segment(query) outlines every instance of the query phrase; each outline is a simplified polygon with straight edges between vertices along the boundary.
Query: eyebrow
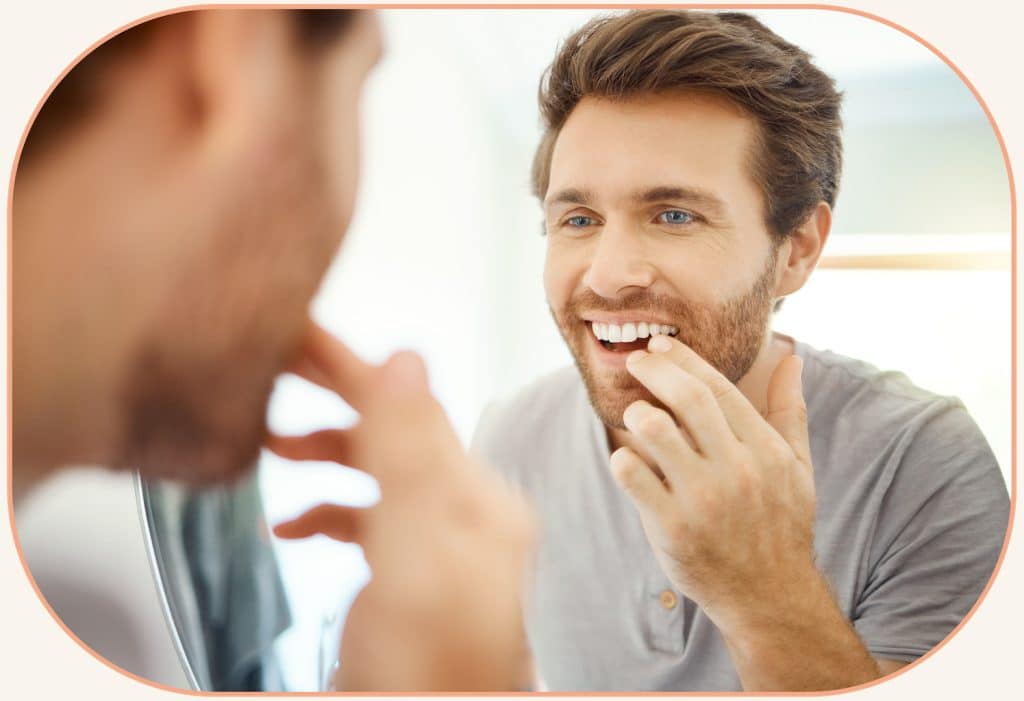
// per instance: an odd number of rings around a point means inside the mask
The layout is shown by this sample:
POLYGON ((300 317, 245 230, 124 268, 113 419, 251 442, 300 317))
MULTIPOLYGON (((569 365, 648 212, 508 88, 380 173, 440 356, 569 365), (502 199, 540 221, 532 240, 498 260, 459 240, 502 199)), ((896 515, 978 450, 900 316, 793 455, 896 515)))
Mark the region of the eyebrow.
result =
POLYGON ((669 186, 659 186, 637 192, 631 197, 635 203, 643 204, 666 200, 685 200, 699 204, 719 214, 723 213, 726 208, 725 203, 719 198, 710 192, 698 188, 669 186))
MULTIPOLYGON (((685 201, 693 203, 703 209, 711 216, 723 217, 727 209, 723 200, 708 191, 699 188, 664 185, 639 190, 633 193, 629 199, 636 204, 647 204, 667 200, 685 201)), ((589 205, 596 199, 591 191, 584 189, 568 188, 559 191, 545 199, 545 209, 555 204, 570 204, 589 205)))
POLYGON ((567 188, 545 198, 544 204, 545 208, 555 204, 575 204, 588 205, 594 198, 590 191, 573 188, 567 188))

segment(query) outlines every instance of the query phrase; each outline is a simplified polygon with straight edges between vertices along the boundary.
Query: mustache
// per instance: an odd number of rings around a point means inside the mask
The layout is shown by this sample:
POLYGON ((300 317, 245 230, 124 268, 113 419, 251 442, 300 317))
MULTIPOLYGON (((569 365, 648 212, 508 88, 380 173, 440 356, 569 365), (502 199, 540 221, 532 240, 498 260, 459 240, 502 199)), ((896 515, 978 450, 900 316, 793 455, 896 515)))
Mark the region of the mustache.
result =
POLYGON ((563 311, 569 316, 578 316, 584 312, 601 311, 611 313, 630 311, 643 312, 666 312, 674 317, 691 317, 693 312, 693 307, 677 298, 661 294, 655 294, 642 290, 638 290, 614 299, 605 298, 589 290, 584 290, 573 296, 565 306, 563 311))

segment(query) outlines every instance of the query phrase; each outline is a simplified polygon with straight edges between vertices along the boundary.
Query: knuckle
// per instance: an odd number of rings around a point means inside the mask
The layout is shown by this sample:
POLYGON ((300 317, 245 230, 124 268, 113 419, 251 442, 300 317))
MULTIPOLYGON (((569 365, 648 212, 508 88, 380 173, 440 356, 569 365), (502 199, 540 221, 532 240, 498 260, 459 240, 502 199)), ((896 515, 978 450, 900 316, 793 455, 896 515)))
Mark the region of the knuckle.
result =
POLYGON ((644 437, 653 440, 658 440, 667 438, 670 433, 676 429, 675 424, 665 412, 660 410, 653 410, 640 418, 637 423, 637 432, 644 437))
POLYGON ((716 491, 710 489, 705 488, 701 489, 694 489, 691 494, 691 500, 695 508, 702 516, 702 520, 706 522, 713 521, 714 516, 719 510, 720 498, 716 491))
POLYGON ((677 399, 684 404, 699 405, 705 404, 709 398, 707 388, 701 383, 689 377, 681 378, 676 391, 677 399))
POLYGON ((765 459, 768 464, 773 467, 782 467, 792 462, 792 450, 782 441, 772 441, 764 448, 765 459))
POLYGON ((717 378, 710 383, 710 390, 715 400, 720 401, 734 397, 739 391, 737 387, 723 378, 717 378))
POLYGON ((765 494, 763 477, 761 471, 747 463, 737 470, 733 483, 735 487, 735 492, 743 506, 747 508, 755 508, 763 504, 765 494))
POLYGON ((735 444, 730 446, 726 450, 726 459, 735 469, 744 469, 748 467, 750 463, 755 462, 754 456, 750 449, 744 444, 735 444))

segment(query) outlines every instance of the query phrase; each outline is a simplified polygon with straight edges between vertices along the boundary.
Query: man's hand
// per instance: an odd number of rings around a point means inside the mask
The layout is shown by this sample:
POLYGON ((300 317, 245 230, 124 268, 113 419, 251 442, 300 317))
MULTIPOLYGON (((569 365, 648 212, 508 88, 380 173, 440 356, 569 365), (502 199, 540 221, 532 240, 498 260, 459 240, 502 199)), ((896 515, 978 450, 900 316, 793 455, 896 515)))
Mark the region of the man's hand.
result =
POLYGON ((624 422, 644 456, 625 446, 611 456, 612 473, 639 508, 645 530, 665 573, 679 590, 700 605, 715 622, 726 624, 737 609, 748 613, 766 603, 774 607, 790 585, 816 573, 813 558, 814 483, 808 441, 806 413, 800 382, 801 362, 794 355, 777 368, 769 386, 767 418, 763 418, 739 390, 693 351, 677 341, 659 335, 648 345, 653 352, 636 351, 627 361, 627 368, 667 409, 660 409, 643 400, 632 403, 624 412, 624 422))
POLYGON ((345 625, 336 687, 340 690, 433 691, 514 690, 521 687, 528 657, 520 609, 533 526, 526 504, 505 487, 496 474, 467 455, 429 389, 422 361, 412 353, 399 353, 381 367, 368 366, 320 328, 312 328, 297 373, 340 394, 360 415, 360 422, 351 429, 322 431, 303 437, 271 437, 268 447, 284 457, 299 460, 330 460, 364 470, 378 479, 381 501, 369 510, 324 504, 274 529, 279 538, 304 538, 318 533, 362 545, 373 579, 354 602, 345 625))
POLYGON ((651 352, 637 351, 627 359, 627 368, 666 408, 658 408, 641 399, 626 408, 623 419, 637 449, 620 448, 611 455, 611 468, 617 481, 637 505, 645 532, 666 575, 677 589, 698 604, 721 631, 746 690, 804 690, 851 686, 880 676, 878 667, 835 602, 824 579, 814 564, 813 535, 815 496, 806 411, 801 384, 802 361, 793 355, 779 364, 768 385, 766 413, 763 417, 738 389, 687 346, 660 335, 647 346, 651 352))

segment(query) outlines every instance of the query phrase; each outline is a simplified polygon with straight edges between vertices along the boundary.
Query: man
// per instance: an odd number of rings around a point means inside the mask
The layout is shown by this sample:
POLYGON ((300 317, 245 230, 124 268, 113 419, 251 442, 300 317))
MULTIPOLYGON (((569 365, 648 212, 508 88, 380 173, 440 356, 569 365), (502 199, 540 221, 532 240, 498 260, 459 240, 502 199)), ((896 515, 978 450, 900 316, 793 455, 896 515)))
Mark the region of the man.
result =
POLYGON ((483 417, 474 445, 533 498, 544 523, 527 629, 541 679, 553 690, 799 690, 847 687, 878 678, 921 656, 943 639, 975 603, 998 559, 1008 519, 1007 491, 988 445, 958 400, 931 395, 898 376, 769 331, 773 308, 807 281, 828 237, 841 169, 840 95, 807 55, 745 14, 655 10, 593 20, 565 41, 541 85, 540 104, 545 130, 534 164, 534 191, 543 204, 547 241, 544 281, 549 306, 578 367, 546 377, 483 417))
POLYGON ((423 690, 510 689, 519 685, 523 644, 519 600, 530 527, 525 505, 467 457, 427 385, 421 361, 402 352, 380 367, 366 366, 337 341, 308 322, 307 306, 351 218, 357 179, 358 107, 363 80, 381 52, 379 28, 372 13, 344 11, 217 10, 185 12, 145 23, 108 42, 75 67, 44 105, 25 144, 16 179, 13 210, 13 485, 16 502, 39 482, 69 465, 98 464, 198 485, 231 483, 251 466, 265 437, 265 409, 274 378, 290 368, 338 393, 362 415, 352 430, 270 440, 274 449, 296 459, 336 458, 375 474, 381 485, 382 503, 366 511, 324 505, 277 529, 284 538, 322 533, 361 543, 374 576, 349 613, 337 683, 341 689, 423 690))

